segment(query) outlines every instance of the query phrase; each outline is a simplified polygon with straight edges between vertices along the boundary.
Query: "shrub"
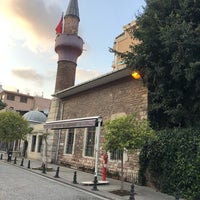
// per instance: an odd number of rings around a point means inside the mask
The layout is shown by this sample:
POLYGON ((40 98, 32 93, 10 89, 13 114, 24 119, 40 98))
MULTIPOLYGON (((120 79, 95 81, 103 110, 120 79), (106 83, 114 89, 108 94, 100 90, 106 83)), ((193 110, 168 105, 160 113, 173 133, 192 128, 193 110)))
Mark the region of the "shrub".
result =
POLYGON ((141 151, 140 156, 140 163, 139 180, 142 185, 150 183, 163 192, 170 194, 174 193, 177 186, 180 190, 181 196, 189 200, 199 200, 200 198, 200 157, 200 129, 196 128, 190 128, 186 129, 180 129, 164 130, 157 133, 158 137, 152 140, 145 144, 141 151))

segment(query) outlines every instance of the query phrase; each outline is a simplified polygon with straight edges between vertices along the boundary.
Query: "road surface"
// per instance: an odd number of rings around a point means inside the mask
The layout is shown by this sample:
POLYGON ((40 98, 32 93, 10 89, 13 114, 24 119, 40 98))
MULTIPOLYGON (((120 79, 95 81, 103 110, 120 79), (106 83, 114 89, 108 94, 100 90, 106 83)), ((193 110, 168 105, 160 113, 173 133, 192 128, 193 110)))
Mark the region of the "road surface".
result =
POLYGON ((15 166, 1 162, 0 163, 0 200, 106 200, 105 198, 99 197, 87 191, 76 188, 70 186, 45 177, 31 172, 15 166))

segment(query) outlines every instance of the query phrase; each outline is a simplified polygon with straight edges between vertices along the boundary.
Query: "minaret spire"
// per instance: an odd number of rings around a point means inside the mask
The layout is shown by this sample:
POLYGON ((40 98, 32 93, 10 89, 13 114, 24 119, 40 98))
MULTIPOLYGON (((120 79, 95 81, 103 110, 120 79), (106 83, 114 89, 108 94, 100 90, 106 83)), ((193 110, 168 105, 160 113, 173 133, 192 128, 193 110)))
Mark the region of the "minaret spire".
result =
POLYGON ((79 14, 78 1, 76 0, 70 0, 70 2, 67 9, 66 13, 66 17, 68 15, 69 16, 70 15, 75 16, 79 18, 79 14))
POLYGON ((64 19, 64 33, 69 34, 78 34, 78 27, 80 19, 79 17, 78 0, 70 0, 69 5, 68 5, 66 13, 64 17, 65 21, 64 19))
POLYGON ((55 92, 56 93, 60 91, 68 88, 74 85, 75 79, 75 75, 77 63, 77 58, 82 54, 83 46, 84 43, 81 37, 78 36, 78 27, 80 19, 79 17, 78 0, 70 0, 66 13, 64 17, 64 29, 62 34, 57 35, 57 37, 55 43, 55 50, 58 55, 58 66, 56 79, 55 92))

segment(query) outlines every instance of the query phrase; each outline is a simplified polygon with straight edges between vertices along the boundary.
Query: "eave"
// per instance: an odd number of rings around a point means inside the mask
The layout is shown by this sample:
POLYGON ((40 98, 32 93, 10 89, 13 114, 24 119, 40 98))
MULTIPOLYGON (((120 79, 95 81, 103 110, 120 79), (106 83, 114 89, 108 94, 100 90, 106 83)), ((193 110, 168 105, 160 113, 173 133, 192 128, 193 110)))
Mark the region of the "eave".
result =
POLYGON ((65 98, 69 96, 74 95, 78 93, 86 91, 90 89, 104 85, 123 78, 131 75, 131 70, 128 68, 123 68, 123 69, 108 73, 102 76, 97 77, 97 78, 91 80, 74 86, 58 92, 51 96, 57 97, 61 99, 65 98))

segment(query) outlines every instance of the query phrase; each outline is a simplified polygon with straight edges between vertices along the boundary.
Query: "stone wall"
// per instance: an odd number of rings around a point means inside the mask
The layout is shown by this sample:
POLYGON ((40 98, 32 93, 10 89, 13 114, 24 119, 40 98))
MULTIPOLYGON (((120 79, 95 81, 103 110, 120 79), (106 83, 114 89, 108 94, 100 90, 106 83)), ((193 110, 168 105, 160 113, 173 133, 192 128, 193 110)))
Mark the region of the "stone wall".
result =
MULTIPOLYGON (((100 116, 103 118, 103 122, 117 117, 121 115, 127 115, 132 113, 136 113, 139 118, 147 118, 147 88, 143 84, 142 80, 135 80, 130 77, 127 77, 122 79, 112 82, 103 86, 94 88, 85 92, 79 93, 75 95, 68 97, 63 100, 64 106, 63 119, 69 119, 85 117, 96 116, 100 116)), ((83 157, 84 130, 86 130, 82 128, 76 130, 74 153, 73 155, 69 155, 63 154, 64 150, 64 145, 59 147, 59 154, 60 162, 66 165, 70 165, 76 167, 80 167, 94 169, 95 158, 83 157)), ((127 153, 126 159, 124 164, 125 170, 125 175, 129 181, 132 176, 137 176, 138 166, 138 153, 131 155, 127 153)), ((120 172, 120 162, 115 161, 108 161, 108 168, 110 172, 120 172)), ((66 130, 63 130, 62 133, 61 143, 64 144, 65 142, 65 134, 66 130)), ((101 154, 103 152, 99 152, 99 168, 101 168, 103 160, 102 161, 101 154)), ((102 131, 100 141, 103 142, 103 133, 102 131)))

